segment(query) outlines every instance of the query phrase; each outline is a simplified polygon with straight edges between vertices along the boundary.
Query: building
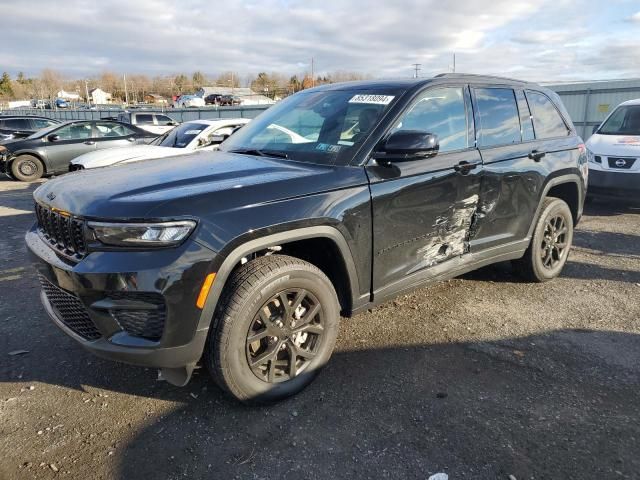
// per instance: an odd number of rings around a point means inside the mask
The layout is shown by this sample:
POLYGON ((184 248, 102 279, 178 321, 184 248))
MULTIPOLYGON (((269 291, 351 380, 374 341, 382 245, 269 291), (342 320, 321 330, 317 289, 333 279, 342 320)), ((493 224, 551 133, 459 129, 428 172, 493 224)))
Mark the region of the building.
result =
POLYGON ((615 80, 551 84, 545 85, 558 94, 566 107, 575 125, 579 135, 586 140, 592 133, 593 129, 601 123, 616 106, 625 101, 640 98, 640 79, 629 79, 625 80, 615 80))
POLYGON ((154 104, 164 105, 168 104, 168 100, 162 96, 158 94, 149 93, 144 95, 144 101, 145 103, 154 104))
POLYGON ((110 104, 112 100, 111 94, 106 92, 99 88, 95 88, 89 91, 89 95, 92 103, 98 105, 110 104))

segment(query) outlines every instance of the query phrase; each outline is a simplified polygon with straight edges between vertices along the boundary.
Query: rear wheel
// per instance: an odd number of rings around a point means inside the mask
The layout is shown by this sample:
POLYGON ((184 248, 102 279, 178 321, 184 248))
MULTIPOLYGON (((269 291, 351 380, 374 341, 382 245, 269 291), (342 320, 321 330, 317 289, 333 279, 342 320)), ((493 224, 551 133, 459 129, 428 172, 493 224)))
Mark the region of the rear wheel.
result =
POLYGON ((236 270, 230 278, 221 299, 215 315, 204 355, 204 362, 216 382, 224 389, 241 401, 259 403, 278 401, 299 392, 311 382, 330 358, 338 332, 340 306, 332 284, 323 272, 313 265, 293 257, 273 255, 250 261, 236 270))
POLYGON ((18 180, 25 182, 32 182, 41 178, 44 173, 44 167, 41 161, 35 156, 24 154, 26 155, 21 155, 14 159, 11 165, 11 175, 18 180))
POLYGON ((536 282, 545 282, 558 276, 566 263, 573 238, 573 218, 569 207, 563 200, 551 197, 544 200, 542 211, 536 224, 531 242, 523 258, 515 262, 516 267, 521 275, 528 280, 536 282))

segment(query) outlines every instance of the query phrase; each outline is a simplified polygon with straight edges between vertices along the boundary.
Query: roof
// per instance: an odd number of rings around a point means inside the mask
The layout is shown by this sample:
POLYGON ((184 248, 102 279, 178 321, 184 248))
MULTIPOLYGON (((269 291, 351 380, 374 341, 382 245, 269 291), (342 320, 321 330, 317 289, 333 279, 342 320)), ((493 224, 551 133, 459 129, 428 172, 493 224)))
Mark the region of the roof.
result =
POLYGON ((619 105, 640 105, 640 99, 631 99, 633 100, 629 100, 622 103, 619 105))
POLYGON ((251 119, 243 118, 218 118, 214 119, 202 119, 190 120, 182 123, 194 123, 205 124, 213 126, 220 124, 232 124, 237 122, 240 123, 247 123, 251 119))
POLYGON ((418 87, 432 83, 441 83, 450 79, 472 83, 492 84, 501 85, 507 84, 523 86, 533 84, 525 81, 503 77, 483 75, 456 73, 445 73, 429 78, 425 78, 374 80, 357 81, 327 84, 317 87, 311 90, 333 90, 366 89, 376 90, 381 89, 400 89, 407 90, 411 88, 418 87))

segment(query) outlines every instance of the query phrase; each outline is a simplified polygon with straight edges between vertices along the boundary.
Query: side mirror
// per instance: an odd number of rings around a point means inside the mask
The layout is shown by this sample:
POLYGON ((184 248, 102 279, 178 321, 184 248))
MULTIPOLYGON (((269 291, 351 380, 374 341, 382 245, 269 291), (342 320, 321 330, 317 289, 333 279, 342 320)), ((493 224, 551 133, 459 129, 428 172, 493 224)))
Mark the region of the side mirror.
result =
POLYGON ((418 130, 401 130, 395 132, 389 136, 382 147, 375 155, 376 159, 391 161, 411 160, 421 156, 423 158, 435 156, 439 150, 438 135, 427 132, 418 130))
POLYGON ((170 121, 165 124, 168 126, 176 126, 177 124, 178 123, 174 121, 170 121))
POLYGON ((55 142, 60 140, 60 136, 56 134, 52 134, 47 137, 50 142, 55 142))

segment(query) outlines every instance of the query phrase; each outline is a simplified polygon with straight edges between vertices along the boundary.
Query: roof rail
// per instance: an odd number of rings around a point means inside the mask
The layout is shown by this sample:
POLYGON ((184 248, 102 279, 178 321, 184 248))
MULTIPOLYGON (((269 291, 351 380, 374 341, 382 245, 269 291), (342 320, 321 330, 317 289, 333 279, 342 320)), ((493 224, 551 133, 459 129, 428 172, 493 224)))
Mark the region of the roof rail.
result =
POLYGON ((510 82, 529 83, 522 80, 506 77, 490 75, 478 74, 454 73, 447 72, 449 73, 442 73, 438 74, 433 78, 441 78, 445 77, 460 78, 472 77, 473 78, 486 78, 500 80, 505 80, 510 82))

